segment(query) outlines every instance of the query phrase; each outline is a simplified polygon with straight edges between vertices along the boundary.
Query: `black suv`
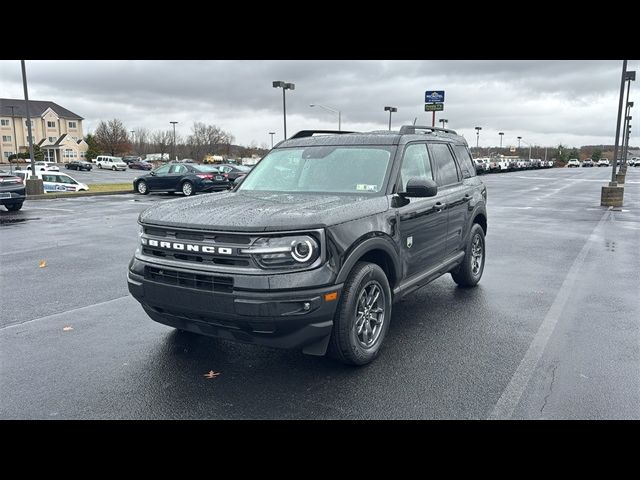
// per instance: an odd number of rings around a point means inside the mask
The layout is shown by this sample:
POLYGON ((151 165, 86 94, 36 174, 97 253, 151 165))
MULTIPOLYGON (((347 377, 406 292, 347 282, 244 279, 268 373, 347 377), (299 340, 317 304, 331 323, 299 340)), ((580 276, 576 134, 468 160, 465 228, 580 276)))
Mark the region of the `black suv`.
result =
POLYGON ((451 130, 410 125, 399 130, 363 133, 319 131, 302 131, 275 146, 232 192, 161 203, 140 213, 140 244, 129 265, 128 288, 153 320, 183 330, 226 339, 287 348, 301 348, 306 354, 330 355, 346 363, 364 365, 377 357, 389 327, 393 304, 403 296, 449 272, 460 287, 472 287, 480 280, 484 268, 487 225, 486 188, 477 175, 465 139, 451 130))

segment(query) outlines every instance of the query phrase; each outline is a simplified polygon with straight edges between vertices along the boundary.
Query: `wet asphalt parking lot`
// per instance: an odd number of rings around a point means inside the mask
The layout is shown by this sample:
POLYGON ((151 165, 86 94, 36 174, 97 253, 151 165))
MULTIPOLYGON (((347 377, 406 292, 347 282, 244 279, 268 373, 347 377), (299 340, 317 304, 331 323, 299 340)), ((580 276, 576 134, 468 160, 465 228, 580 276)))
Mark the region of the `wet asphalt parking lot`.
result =
MULTIPOLYGON (((137 214, 148 206, 175 198, 167 195, 126 195, 29 201, 19 213, 0 211, 0 419, 465 419, 506 418, 524 419, 599 419, 640 418, 640 168, 628 168, 624 209, 615 212, 599 206, 601 186, 609 180, 610 168, 564 168, 483 176, 488 188, 488 227, 486 268, 477 289, 458 289, 448 274, 395 305, 390 331, 378 360, 360 369, 293 351, 278 350, 181 333, 151 321, 126 289, 126 269, 137 243, 137 214), (210 370, 220 375, 204 377, 210 370)), ((71 173, 82 182, 81 175, 135 176, 125 172, 71 173)))

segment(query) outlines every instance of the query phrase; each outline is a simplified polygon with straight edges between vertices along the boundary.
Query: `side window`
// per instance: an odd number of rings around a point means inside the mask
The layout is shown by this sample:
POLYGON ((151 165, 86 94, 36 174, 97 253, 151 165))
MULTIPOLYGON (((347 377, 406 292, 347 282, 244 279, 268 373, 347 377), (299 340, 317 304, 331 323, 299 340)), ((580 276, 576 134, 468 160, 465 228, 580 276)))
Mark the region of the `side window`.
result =
POLYGON ((174 174, 181 174, 185 173, 187 169, 186 168, 185 166, 181 165, 173 164, 175 165, 171 165, 171 169, 170 169, 169 173, 174 174))
POLYGON ((463 178, 468 178, 476 176, 475 166, 467 148, 462 145, 455 145, 454 150, 459 164, 462 171, 463 178))
POLYGON ((434 166, 436 173, 436 181, 439 186, 444 186, 456 183, 459 181, 458 172, 456 164, 452 154, 447 144, 441 143, 434 143, 429 145, 430 152, 434 162, 434 166))
POLYGON ((405 192, 407 183, 410 178, 416 178, 433 179, 433 177, 427 149, 425 144, 410 144, 405 150, 399 177, 398 185, 400 192, 405 192))
POLYGON ((164 165, 154 170, 154 174, 155 173, 159 175, 167 174, 169 170, 170 166, 171 165, 164 165))

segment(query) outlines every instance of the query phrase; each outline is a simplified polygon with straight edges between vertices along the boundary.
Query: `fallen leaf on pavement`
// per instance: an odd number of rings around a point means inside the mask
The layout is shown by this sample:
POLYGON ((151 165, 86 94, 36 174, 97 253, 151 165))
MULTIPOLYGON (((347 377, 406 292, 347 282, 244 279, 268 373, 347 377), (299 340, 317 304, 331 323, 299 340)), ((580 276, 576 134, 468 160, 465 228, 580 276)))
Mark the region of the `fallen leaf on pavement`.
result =
POLYGON ((204 373, 204 377, 210 379, 214 378, 220 375, 222 373, 218 372, 215 372, 212 370, 205 374, 204 373))
POLYGON ((70 331, 74 330, 72 326, 65 326, 64 328, 63 326, 63 331, 70 331))
POLYGON ((43 268, 46 267, 46 262, 45 260, 41 260, 39 263, 39 268, 43 268))

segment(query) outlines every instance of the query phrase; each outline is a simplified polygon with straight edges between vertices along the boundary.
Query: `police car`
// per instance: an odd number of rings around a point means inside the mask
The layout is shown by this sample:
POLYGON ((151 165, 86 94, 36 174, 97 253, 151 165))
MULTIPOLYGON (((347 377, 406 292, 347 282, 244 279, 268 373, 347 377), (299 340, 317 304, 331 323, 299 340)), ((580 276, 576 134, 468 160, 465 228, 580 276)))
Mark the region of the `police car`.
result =
MULTIPOLYGON (((45 193, 66 192, 86 191, 90 189, 86 184, 79 182, 67 174, 54 172, 41 172, 37 171, 36 175, 43 180, 43 185, 45 193)), ((25 181, 30 177, 31 172, 16 170, 15 169, 14 174, 20 177, 25 181)))

